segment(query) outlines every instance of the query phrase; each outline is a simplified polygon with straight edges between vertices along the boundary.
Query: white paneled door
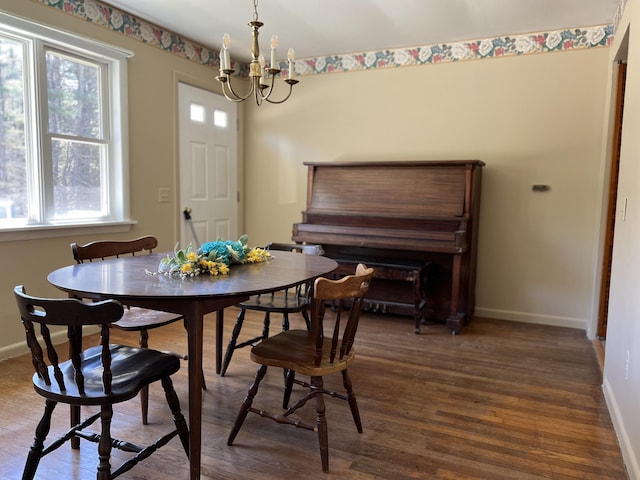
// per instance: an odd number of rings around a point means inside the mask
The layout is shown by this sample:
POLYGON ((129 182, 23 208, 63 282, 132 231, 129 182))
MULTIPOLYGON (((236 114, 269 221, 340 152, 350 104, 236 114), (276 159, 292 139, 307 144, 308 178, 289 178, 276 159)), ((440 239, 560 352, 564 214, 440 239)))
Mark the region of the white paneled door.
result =
POLYGON ((219 237, 233 240, 237 238, 238 195, 237 190, 237 106, 220 95, 195 87, 179 83, 179 139, 180 189, 181 215, 180 244, 183 248, 190 243, 195 247, 207 241, 212 241, 219 237), (184 209, 190 209, 191 225, 183 213, 184 209))

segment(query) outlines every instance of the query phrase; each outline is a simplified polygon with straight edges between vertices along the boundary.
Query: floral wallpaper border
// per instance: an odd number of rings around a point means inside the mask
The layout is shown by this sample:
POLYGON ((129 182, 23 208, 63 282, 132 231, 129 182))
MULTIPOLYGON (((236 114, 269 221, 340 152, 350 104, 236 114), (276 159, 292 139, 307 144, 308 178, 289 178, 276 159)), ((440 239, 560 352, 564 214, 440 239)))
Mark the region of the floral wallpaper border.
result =
MULTIPOLYGON (((295 65, 295 74, 304 75, 369 70, 373 69, 454 62, 478 59, 491 58, 609 46, 613 40, 614 26, 621 16, 626 0, 621 0, 613 24, 491 38, 460 42, 438 44, 380 51, 374 51, 322 57, 297 59, 295 65)), ((40 3, 86 20, 158 48, 214 69, 219 69, 219 57, 218 53, 140 19, 130 14, 95 0, 34 0, 40 3)), ((239 76, 248 76, 248 65, 233 63, 239 76)), ((287 63, 280 64, 283 74, 287 74, 287 63)))
POLYGON ((610 24, 598 26, 540 33, 500 37, 463 42, 439 44, 400 49, 306 59, 296 61, 296 74, 314 74, 341 71, 350 71, 424 64, 431 64, 488 58, 494 58, 555 51, 563 51, 609 45, 613 38, 613 28, 610 24))

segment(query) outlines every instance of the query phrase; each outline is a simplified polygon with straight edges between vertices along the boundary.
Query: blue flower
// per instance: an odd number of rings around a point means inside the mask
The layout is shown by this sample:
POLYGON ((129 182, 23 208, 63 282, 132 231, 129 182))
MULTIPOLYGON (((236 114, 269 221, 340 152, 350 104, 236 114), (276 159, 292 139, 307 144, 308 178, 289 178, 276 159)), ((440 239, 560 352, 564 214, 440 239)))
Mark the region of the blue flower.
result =
POLYGON ((206 257, 210 260, 221 262, 227 265, 234 263, 242 263, 245 256, 245 245, 238 241, 224 240, 217 240, 213 242, 207 242, 202 245, 198 251, 198 255, 206 257))

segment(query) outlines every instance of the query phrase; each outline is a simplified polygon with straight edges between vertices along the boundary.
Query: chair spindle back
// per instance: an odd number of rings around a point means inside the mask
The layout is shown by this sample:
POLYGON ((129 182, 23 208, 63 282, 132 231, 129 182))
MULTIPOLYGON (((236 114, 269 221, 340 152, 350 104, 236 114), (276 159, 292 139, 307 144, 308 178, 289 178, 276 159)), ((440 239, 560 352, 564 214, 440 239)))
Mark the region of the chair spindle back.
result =
POLYGON ((27 295, 23 286, 15 286, 14 293, 26 334, 26 339, 32 355, 32 361, 36 373, 47 385, 51 385, 51 371, 60 391, 67 391, 58 354, 51 338, 50 326, 66 326, 71 347, 70 356, 75 372, 74 381, 79 392, 84 393, 84 377, 82 371, 82 359, 79 347, 80 343, 76 337, 79 327, 86 325, 101 325, 102 362, 103 368, 103 386, 106 394, 111 393, 111 360, 109 346, 109 325, 122 317, 124 311, 122 305, 114 300, 86 303, 74 298, 52 299, 45 299, 27 295), (40 324, 40 334, 44 342, 50 367, 45 360, 43 348, 38 339, 34 324, 40 324))
POLYGON ((332 364, 336 358, 340 359, 349 354, 353 345, 365 296, 368 291, 370 283, 374 270, 362 264, 358 264, 355 275, 350 275, 338 280, 331 280, 321 277, 315 280, 311 322, 316 344, 315 365, 320 366, 325 349, 325 327, 329 326, 325 315, 327 304, 331 304, 333 312, 333 327, 330 338, 329 360, 332 364))

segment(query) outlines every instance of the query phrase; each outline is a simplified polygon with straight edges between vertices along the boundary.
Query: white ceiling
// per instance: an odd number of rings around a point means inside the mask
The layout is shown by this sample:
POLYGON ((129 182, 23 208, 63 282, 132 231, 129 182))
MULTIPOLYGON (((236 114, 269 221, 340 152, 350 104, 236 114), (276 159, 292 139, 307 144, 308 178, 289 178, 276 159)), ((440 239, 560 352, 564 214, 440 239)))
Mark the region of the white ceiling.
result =
MULTIPOLYGON (((277 33, 280 43, 278 57, 284 59, 288 48, 294 47, 297 59, 443 43, 612 23, 619 0, 262 0, 258 5, 259 20, 265 24, 260 30, 261 52, 267 52, 271 36, 277 33)), ((246 23, 253 19, 253 0, 105 0, 110 4, 207 47, 219 50, 224 32, 230 33, 232 58, 245 61, 250 59, 251 30, 246 23)))

